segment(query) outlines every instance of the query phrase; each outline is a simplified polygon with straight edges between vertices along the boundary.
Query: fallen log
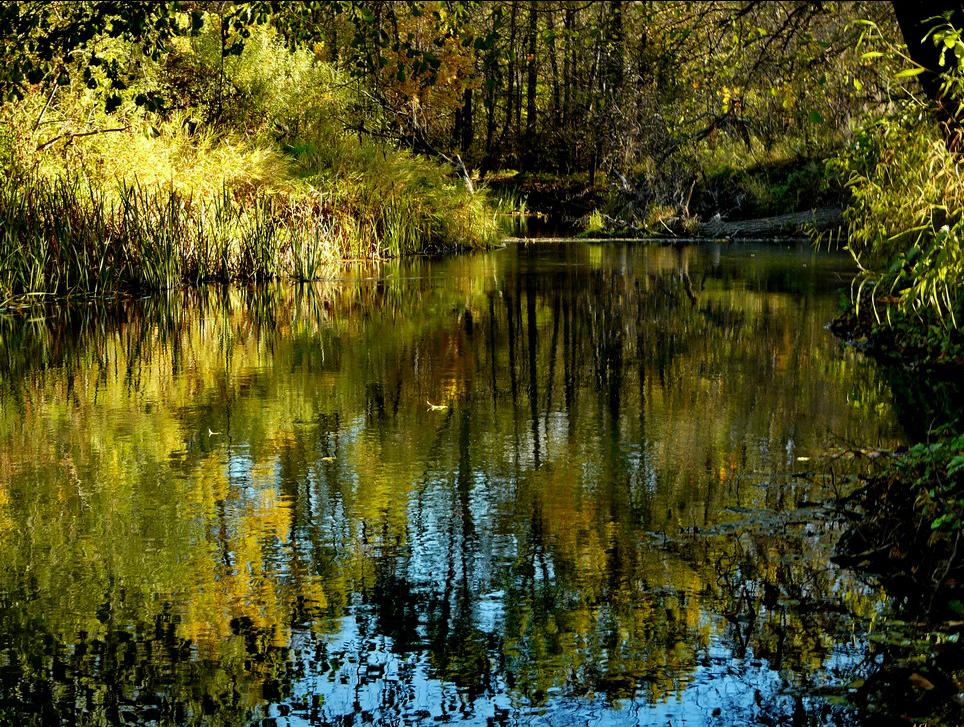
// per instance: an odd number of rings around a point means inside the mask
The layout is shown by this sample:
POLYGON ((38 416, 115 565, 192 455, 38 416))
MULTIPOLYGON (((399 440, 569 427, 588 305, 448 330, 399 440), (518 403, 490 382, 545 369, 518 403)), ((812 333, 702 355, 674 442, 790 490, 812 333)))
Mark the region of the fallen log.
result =
POLYGON ((843 221, 841 208, 821 208, 802 212, 756 219, 731 221, 723 220, 719 214, 699 226, 699 235, 703 237, 718 238, 771 238, 805 236, 811 230, 821 231, 840 226, 843 221))

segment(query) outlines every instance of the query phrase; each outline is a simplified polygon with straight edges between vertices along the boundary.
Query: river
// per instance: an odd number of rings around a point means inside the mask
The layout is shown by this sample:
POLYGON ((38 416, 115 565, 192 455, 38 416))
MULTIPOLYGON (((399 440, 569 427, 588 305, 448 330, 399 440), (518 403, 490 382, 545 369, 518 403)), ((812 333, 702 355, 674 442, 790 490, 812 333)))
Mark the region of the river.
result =
POLYGON ((0 322, 0 721, 302 723, 741 724, 752 720, 842 722, 860 718, 848 696, 873 667, 873 623, 888 608, 885 594, 828 561, 841 527, 824 506, 883 450, 903 441, 888 388, 872 363, 825 330, 853 273, 849 258, 800 246, 709 245, 690 247, 572 243, 511 245, 491 252, 354 267, 315 285, 209 288, 132 300, 64 305, 0 322))

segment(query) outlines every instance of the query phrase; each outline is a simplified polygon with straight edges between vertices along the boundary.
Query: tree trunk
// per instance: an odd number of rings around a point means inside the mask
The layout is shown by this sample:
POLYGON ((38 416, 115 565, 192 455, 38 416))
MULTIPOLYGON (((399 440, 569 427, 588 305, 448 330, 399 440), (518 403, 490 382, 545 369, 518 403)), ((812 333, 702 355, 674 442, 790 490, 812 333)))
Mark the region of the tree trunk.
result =
POLYGON ((516 96, 514 103, 514 110, 515 116, 513 137, 517 142, 522 136, 522 118, 523 96, 523 84, 521 64, 516 64, 516 76, 515 80, 516 96))
POLYGON ((511 3, 509 42, 507 54, 508 55, 507 74, 506 110, 502 134, 503 146, 509 137, 509 133, 513 111, 515 72, 515 50, 516 30, 517 4, 513 2, 511 3))
MULTIPOLYGON (((942 92, 940 57, 941 49, 927 34, 947 20, 957 29, 964 29, 964 4, 947 0, 934 0, 930 2, 910 2, 906 0, 893 0, 893 8, 911 59, 926 70, 917 76, 923 91, 931 102, 935 104, 935 112, 945 138, 948 149, 959 154, 964 148, 962 144, 962 123, 958 116, 952 99, 945 98, 942 92)), ((952 53, 946 53, 946 61, 951 64, 958 64, 957 57, 952 53)))
POLYGON ((571 116, 572 68, 573 40, 574 11, 570 8, 566 8, 564 16, 564 43, 563 76, 562 121, 563 125, 568 127, 571 116))
POLYGON ((473 93, 473 88, 465 88, 463 96, 463 103, 460 120, 462 124, 460 144, 463 155, 467 155, 474 139, 473 93))
POLYGON ((623 3, 619 1, 610 2, 609 12, 606 22, 606 37, 604 83, 604 92, 610 97, 614 97, 623 84, 624 72, 624 52, 625 40, 623 26, 623 3))
POLYGON ((527 70, 525 143, 526 149, 525 153, 527 166, 531 166, 534 160, 536 124, 537 118, 536 102, 537 80, 537 66, 536 62, 537 42, 537 11, 535 3, 531 3, 529 9, 529 21, 526 66, 527 70))
POLYGON ((819 208, 813 210, 757 219, 733 221, 723 221, 718 214, 707 222, 700 225, 699 236, 714 238, 755 238, 804 237, 808 235, 810 230, 827 230, 839 226, 843 223, 842 210, 837 208, 819 208))
POLYGON ((557 130, 560 119, 560 84, 558 63, 557 58, 556 29, 554 12, 550 11, 548 18, 548 41, 549 45, 548 52, 550 62, 552 90, 551 101, 551 114, 552 124, 557 130))
MULTIPOLYGON (((590 188, 595 185, 599 159, 600 134, 598 123, 601 116, 600 107, 605 103, 606 89, 605 77, 606 49, 607 38, 600 34, 594 42, 593 59, 585 84, 585 88, 588 92, 588 106, 587 110, 588 128, 588 181, 590 188)), ((606 17, 601 15, 596 19, 600 27, 605 27, 606 17)))
MULTIPOLYGON (((484 99, 486 118, 486 132, 483 159, 482 165, 483 171, 489 168, 492 163, 494 135, 495 131, 495 119, 496 91, 498 84, 496 78, 487 76, 485 80, 486 88, 484 99)), ((490 66, 488 73, 493 72, 490 66)))
POLYGON ((501 12, 493 12, 490 17, 490 32, 492 36, 492 43, 485 55, 483 67, 483 103, 485 110, 485 141, 480 173, 484 174, 493 164, 497 101, 501 85, 501 76, 499 64, 499 52, 496 35, 501 12))

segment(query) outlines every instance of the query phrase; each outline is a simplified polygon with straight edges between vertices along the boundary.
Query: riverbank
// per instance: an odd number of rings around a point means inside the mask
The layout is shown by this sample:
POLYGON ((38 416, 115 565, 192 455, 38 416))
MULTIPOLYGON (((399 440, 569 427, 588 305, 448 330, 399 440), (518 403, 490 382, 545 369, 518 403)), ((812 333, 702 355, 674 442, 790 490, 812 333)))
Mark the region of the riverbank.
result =
POLYGON ((958 644, 964 629, 964 556, 960 543, 964 512, 964 355, 964 339, 959 330, 895 316, 887 326, 875 320, 865 304, 858 313, 853 307, 836 318, 830 327, 836 335, 851 342, 879 363, 881 374, 889 382, 894 398, 894 410, 910 441, 917 443, 881 458, 878 470, 863 478, 861 486, 839 504, 850 515, 848 527, 837 544, 833 561, 865 575, 884 588, 906 619, 914 623, 913 637, 896 639, 898 657, 885 659, 874 677, 858 689, 857 700, 876 703, 880 709, 927 716, 927 721, 956 723, 960 718, 960 684, 964 674, 964 652, 958 644))
POLYGON ((857 493, 854 502, 865 516, 853 526, 839 548, 840 559, 876 574, 884 582, 913 598, 925 612, 934 611, 935 617, 946 617, 949 608, 957 617, 964 616, 960 600, 964 578, 964 553, 957 548, 964 514, 964 337, 958 329, 921 325, 919 321, 895 320, 888 326, 875 322, 864 306, 861 316, 851 309, 837 318, 830 327, 837 336, 848 340, 877 361, 895 396, 895 409, 913 447, 899 453, 857 493))
POLYGON ((646 181, 645 175, 633 181, 620 175, 609 177, 601 173, 592 180, 585 174, 551 174, 500 172, 487 176, 487 183, 501 196, 521 200, 529 220, 529 234, 540 235, 622 239, 639 238, 720 239, 769 239, 808 238, 816 234, 832 232, 835 237, 844 224, 842 212, 849 198, 841 177, 828 165, 828 158, 815 158, 773 153, 752 161, 735 157, 723 164, 710 158, 702 159, 680 189, 671 192, 646 181))
MULTIPOLYGON (((217 24, 204 15, 205 28, 196 36, 175 38, 162 59, 140 58, 137 74, 119 91, 96 85, 97 68, 89 80, 67 77, 42 92, 38 87, 0 107, 0 301, 36 296, 159 290, 210 281, 316 278, 326 265, 345 259, 375 259, 487 246, 500 238, 502 226, 494 199, 443 163, 410 152, 369 134, 354 134, 345 124, 360 101, 348 77, 308 49, 291 50, 272 28, 255 27, 238 55, 211 54, 217 24), (155 95, 165 108, 147 110, 155 95)), ((126 44, 114 40, 113 54, 125 52, 126 44)))

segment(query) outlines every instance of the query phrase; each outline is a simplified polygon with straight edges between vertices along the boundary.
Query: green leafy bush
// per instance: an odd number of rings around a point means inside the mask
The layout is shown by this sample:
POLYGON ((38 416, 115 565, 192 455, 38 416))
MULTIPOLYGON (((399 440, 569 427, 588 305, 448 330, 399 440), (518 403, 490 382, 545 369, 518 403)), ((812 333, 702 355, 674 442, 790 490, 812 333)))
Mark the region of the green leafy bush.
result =
POLYGON ((914 445, 899 462, 898 467, 906 473, 912 473, 914 485, 919 489, 918 505, 931 521, 931 530, 960 531, 964 526, 964 434, 937 442, 914 445))
POLYGON ((140 59, 140 76, 121 93, 118 108, 107 114, 103 88, 89 88, 78 79, 49 93, 34 92, 0 107, 0 167, 6 182, 0 186, 0 299, 31 293, 106 292, 119 288, 157 289, 194 281, 318 276, 322 265, 343 258, 386 257, 484 245, 501 236, 498 218, 485 190, 471 191, 449 167, 345 128, 354 99, 349 81, 306 49, 290 50, 270 26, 254 27, 240 54, 222 58, 217 24, 209 17, 199 36, 173 38, 169 52, 158 60, 140 59), (136 103, 136 96, 151 93, 162 96, 179 109, 156 115, 136 103))
MULTIPOLYGON (((831 166, 843 177, 852 197, 846 215, 849 237, 848 248, 861 268, 854 293, 855 307, 869 302, 877 320, 890 320, 892 303, 900 314, 922 318, 931 317, 954 329, 960 324, 962 305, 961 287, 964 282, 964 184, 958 152, 938 125, 932 108, 906 89, 893 99, 887 113, 861 128, 843 154, 831 166)), ((948 62, 942 76, 946 104, 964 107, 964 88, 959 65, 948 62)), ((950 52, 964 57, 964 47, 959 32, 947 25, 939 27, 930 39, 942 48, 942 63, 946 63, 950 52)), ((895 75, 910 80, 924 69, 913 66, 895 75)), ((866 55, 882 55, 877 50, 866 55)))
POLYGON ((866 286, 878 320, 882 317, 876 302, 895 303, 902 314, 931 314, 957 328, 961 306, 961 285, 964 280, 964 181, 956 159, 928 117, 907 107, 902 114, 891 116, 862 131, 838 163, 845 176, 853 199, 845 215, 848 223, 849 241, 847 247, 861 268, 854 303, 859 306, 864 299, 862 292, 866 286))

